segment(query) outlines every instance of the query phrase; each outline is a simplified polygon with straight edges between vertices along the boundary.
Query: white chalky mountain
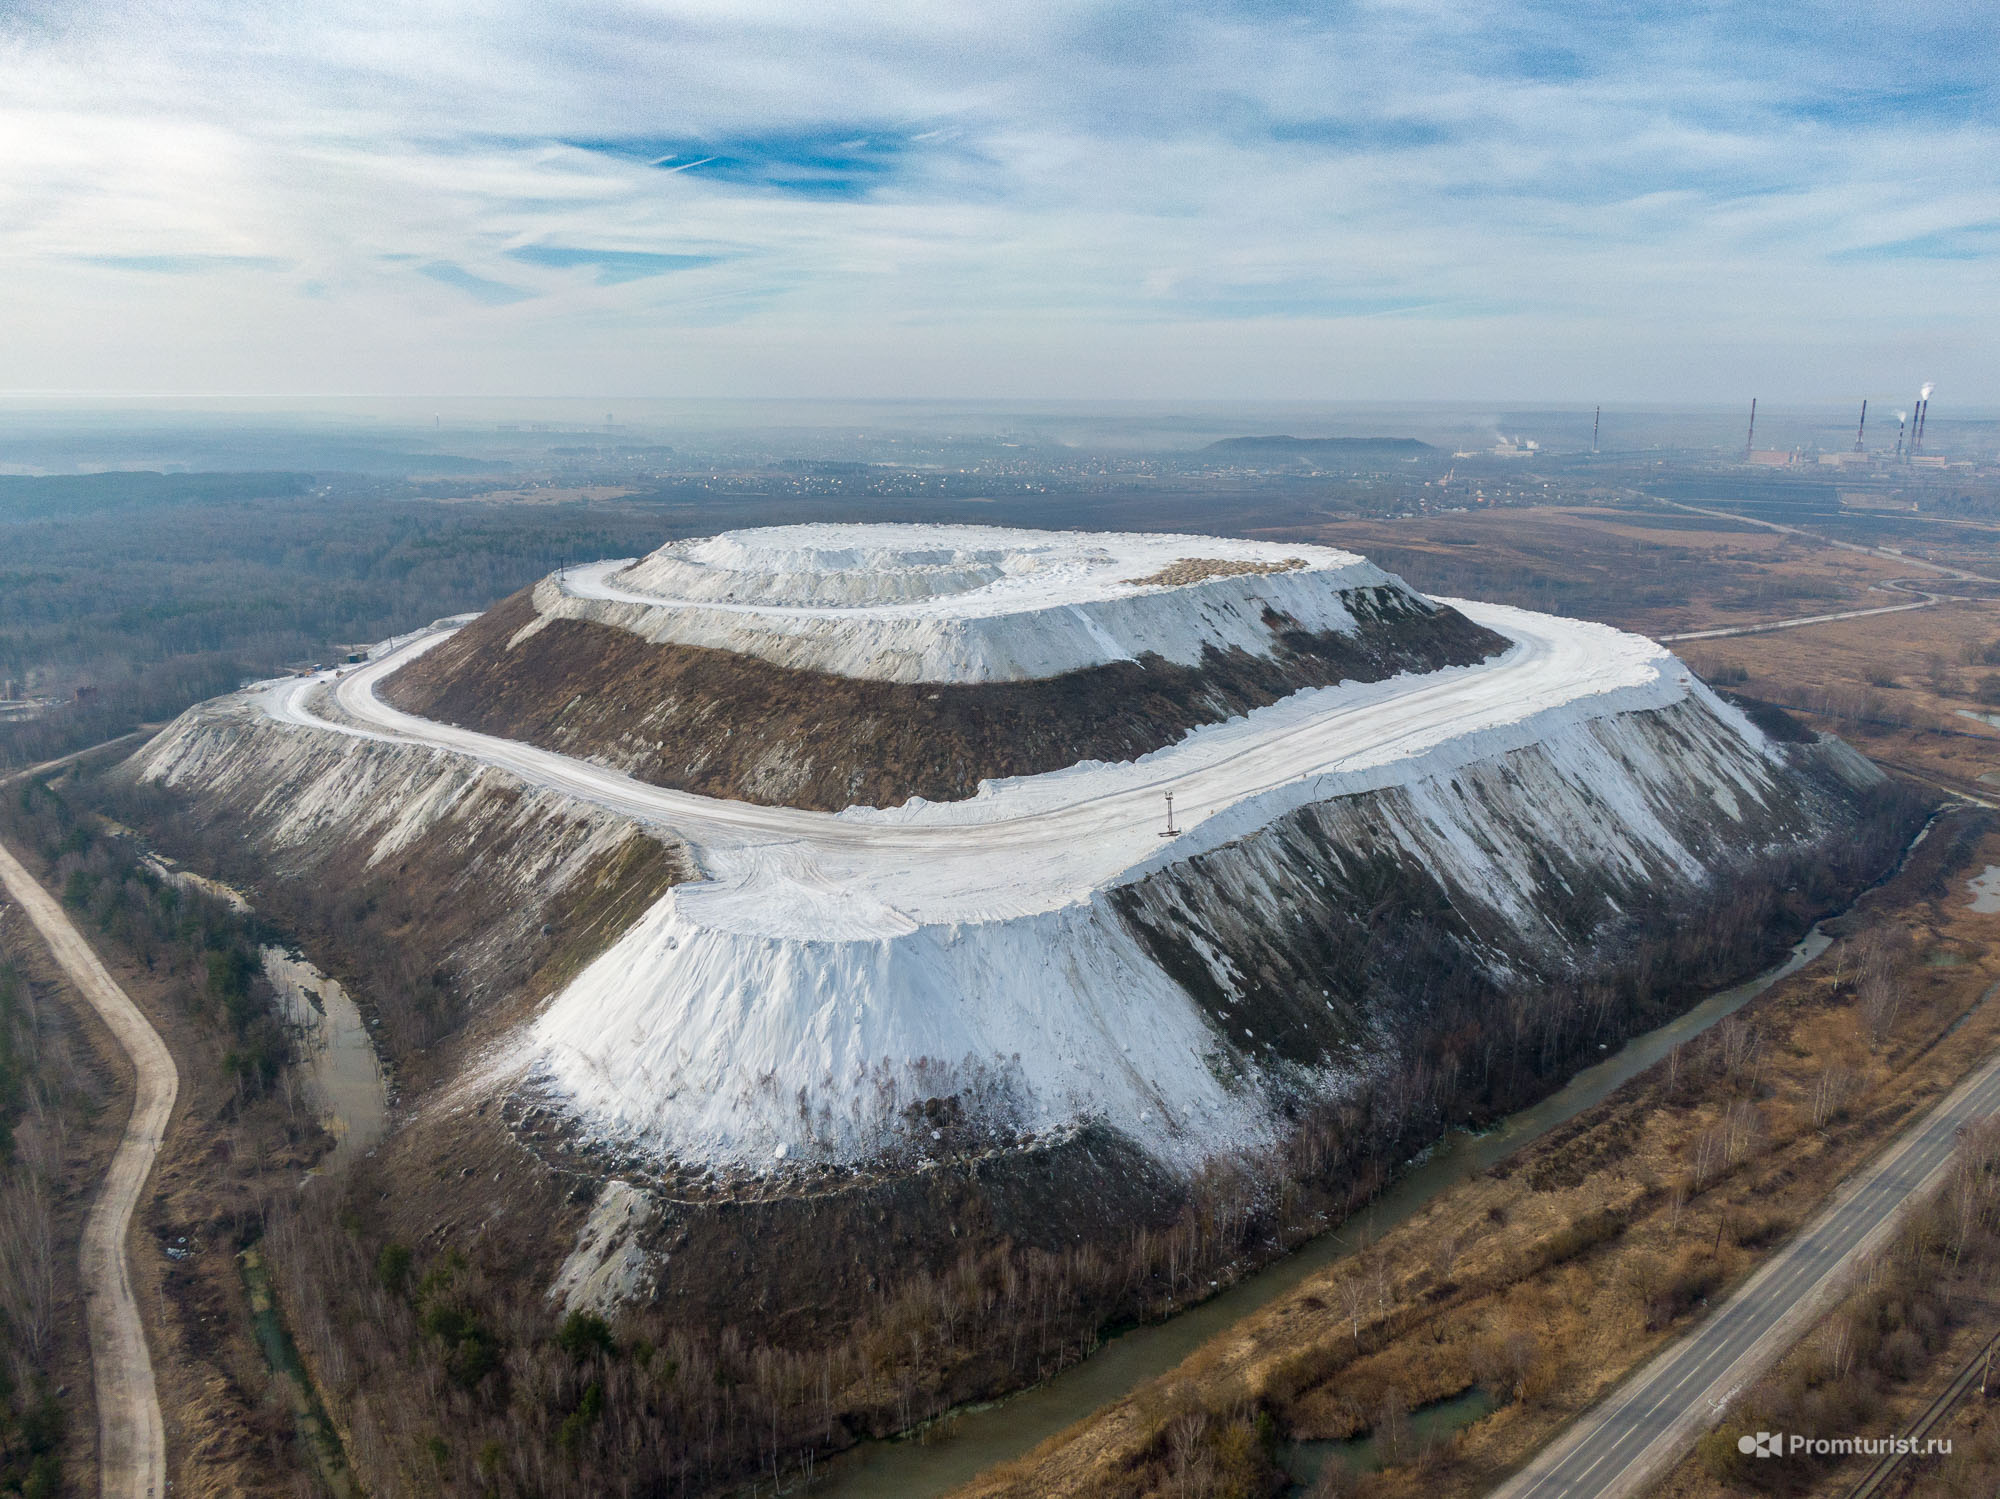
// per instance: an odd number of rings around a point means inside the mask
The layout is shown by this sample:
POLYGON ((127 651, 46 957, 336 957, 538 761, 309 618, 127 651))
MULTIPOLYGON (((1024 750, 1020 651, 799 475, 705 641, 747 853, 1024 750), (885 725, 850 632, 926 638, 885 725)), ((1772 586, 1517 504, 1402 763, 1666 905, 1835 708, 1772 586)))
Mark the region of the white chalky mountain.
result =
POLYGON ((1328 548, 1186 536, 1029 532, 975 526, 819 526, 734 532, 541 580, 486 637, 443 624, 351 671, 266 685, 191 711, 138 758, 140 776, 230 811, 274 862, 299 871, 331 843, 376 869, 445 826, 470 846, 504 823, 511 852, 482 876, 526 914, 456 940, 477 973, 621 841, 641 834, 669 845, 683 873, 547 991, 489 1024, 461 1075, 482 1090, 528 1089, 594 1136, 646 1158, 741 1175, 899 1162, 1023 1146, 1089 1127, 1115 1132, 1175 1175, 1222 1154, 1277 1143, 1300 1108, 1395 1074, 1444 1010, 1579 975, 1616 973, 1624 944, 1672 910, 1701 910, 1753 869, 1842 837, 1880 774, 1835 741, 1773 740, 1651 641, 1593 624, 1423 595, 1357 556, 1328 548), (703 706, 679 696, 657 726, 578 739, 559 673, 584 656, 703 672, 716 687, 712 737, 770 733, 769 755, 811 753, 727 684, 806 678, 813 697, 893 690, 879 716, 958 703, 973 720, 1035 707, 1035 695, 1137 703, 1156 680, 1183 683, 1187 717, 1149 722, 1147 752, 965 783, 973 794, 818 807, 702 794, 657 755, 703 706), (393 707, 427 668, 434 701, 463 684, 549 679, 518 735, 393 707), (1263 682, 1247 699, 1213 685, 1263 682))

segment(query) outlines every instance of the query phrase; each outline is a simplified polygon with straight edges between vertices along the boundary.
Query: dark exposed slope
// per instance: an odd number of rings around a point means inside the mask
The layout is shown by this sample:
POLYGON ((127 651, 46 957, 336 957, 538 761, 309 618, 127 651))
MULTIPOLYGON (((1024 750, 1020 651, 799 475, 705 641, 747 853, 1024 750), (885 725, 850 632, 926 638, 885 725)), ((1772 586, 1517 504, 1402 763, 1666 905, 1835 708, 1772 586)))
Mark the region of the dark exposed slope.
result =
POLYGON ((260 915, 306 946, 372 1013, 374 1042, 407 1094, 420 1091, 455 1066, 466 1034, 486 1040, 522 1019, 522 1009, 560 988, 669 888, 696 873, 692 855, 674 839, 590 807, 526 787, 501 772, 417 749, 294 734, 252 712, 228 708, 211 716, 188 715, 153 744, 172 761, 156 781, 145 778, 141 760, 107 786, 100 806, 164 853, 249 892, 260 915))
POLYGON ((555 618, 511 649, 508 642, 537 616, 528 592, 517 594, 388 680, 383 695, 405 711, 612 764, 652 783, 727 798, 824 810, 972 797, 982 779, 1042 773, 1087 760, 1125 761, 1172 743, 1190 730, 1276 701, 1301 688, 1474 663, 1504 648, 1507 642, 1450 609, 1426 607, 1397 590, 1367 588, 1346 595, 1361 628, 1357 635, 1307 634, 1270 617, 1280 648, 1270 658, 1211 650, 1198 667, 1151 658, 1080 670, 1042 681, 958 685, 891 683, 794 670, 728 651, 650 643, 612 626, 555 618))

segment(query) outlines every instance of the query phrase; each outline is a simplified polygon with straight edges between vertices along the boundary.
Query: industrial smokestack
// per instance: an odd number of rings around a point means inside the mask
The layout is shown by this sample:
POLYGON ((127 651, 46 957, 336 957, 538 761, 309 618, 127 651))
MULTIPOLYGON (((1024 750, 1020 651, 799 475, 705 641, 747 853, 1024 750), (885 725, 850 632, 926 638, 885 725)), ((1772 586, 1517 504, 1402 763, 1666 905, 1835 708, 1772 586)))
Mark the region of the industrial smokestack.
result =
POLYGON ((1598 446, 1599 430, 1601 422, 1601 406, 1598 406, 1595 413, 1593 423, 1592 454, 1598 453, 1598 446))
POLYGON ((1857 435, 1854 449, 1856 453, 1865 453, 1865 426, 1868 402, 1865 398, 1861 407, 1860 419, 1857 429, 1857 435))
POLYGON ((1930 382, 1926 382, 1921 388, 1915 415, 1915 424, 1910 447, 1912 457, 1920 452, 1927 418, 1928 402, 1935 386, 1930 382))
POLYGON ((1904 438, 1908 417, 1908 413, 1898 409, 1897 416, 1899 425, 1895 453, 1895 458, 1900 460, 1904 451, 1904 438))
POLYGON ((1746 438, 1745 457, 1746 463, 1754 451, 1754 433, 1757 405, 1757 399, 1753 398, 1751 405, 1748 432, 1746 438))

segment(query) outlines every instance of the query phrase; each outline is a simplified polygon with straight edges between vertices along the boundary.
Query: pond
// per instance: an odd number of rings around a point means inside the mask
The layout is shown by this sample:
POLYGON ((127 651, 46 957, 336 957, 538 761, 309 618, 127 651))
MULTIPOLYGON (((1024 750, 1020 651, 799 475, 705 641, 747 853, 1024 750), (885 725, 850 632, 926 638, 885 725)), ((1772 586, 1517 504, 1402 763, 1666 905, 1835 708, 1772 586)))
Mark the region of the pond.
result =
POLYGON ((1419 1407, 1406 1413, 1401 1431, 1388 1436, 1388 1450, 1384 1449, 1384 1434, 1373 1430, 1349 1439, 1289 1443, 1282 1454, 1282 1465, 1296 1484, 1310 1487, 1329 1463, 1337 1463, 1354 1473, 1365 1473, 1406 1462, 1432 1444, 1447 1441, 1457 1433, 1484 1418, 1505 1403, 1485 1386, 1475 1385, 1460 1393, 1419 1407))

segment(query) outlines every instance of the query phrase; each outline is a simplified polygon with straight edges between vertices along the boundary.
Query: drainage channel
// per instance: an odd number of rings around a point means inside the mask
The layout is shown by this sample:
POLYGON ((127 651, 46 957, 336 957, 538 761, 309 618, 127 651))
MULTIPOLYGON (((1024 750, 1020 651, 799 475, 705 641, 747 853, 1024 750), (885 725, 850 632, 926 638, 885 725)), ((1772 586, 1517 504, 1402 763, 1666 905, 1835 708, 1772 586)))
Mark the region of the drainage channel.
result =
POLYGON ((1437 1197, 1601 1101, 1623 1083, 1814 960, 1833 940, 1816 924, 1779 965, 1709 998, 1579 1073, 1557 1092, 1477 1133, 1459 1131, 1446 1136, 1411 1170, 1365 1208, 1287 1256, 1165 1322, 1140 1326, 1110 1339, 1082 1362, 1028 1391, 948 1417, 924 1437, 869 1442, 835 1458, 816 1494, 844 1499, 929 1499, 964 1483, 997 1464, 1016 1458, 1043 1440, 1170 1369, 1237 1320, 1287 1293, 1318 1271, 1412 1216, 1437 1197))

